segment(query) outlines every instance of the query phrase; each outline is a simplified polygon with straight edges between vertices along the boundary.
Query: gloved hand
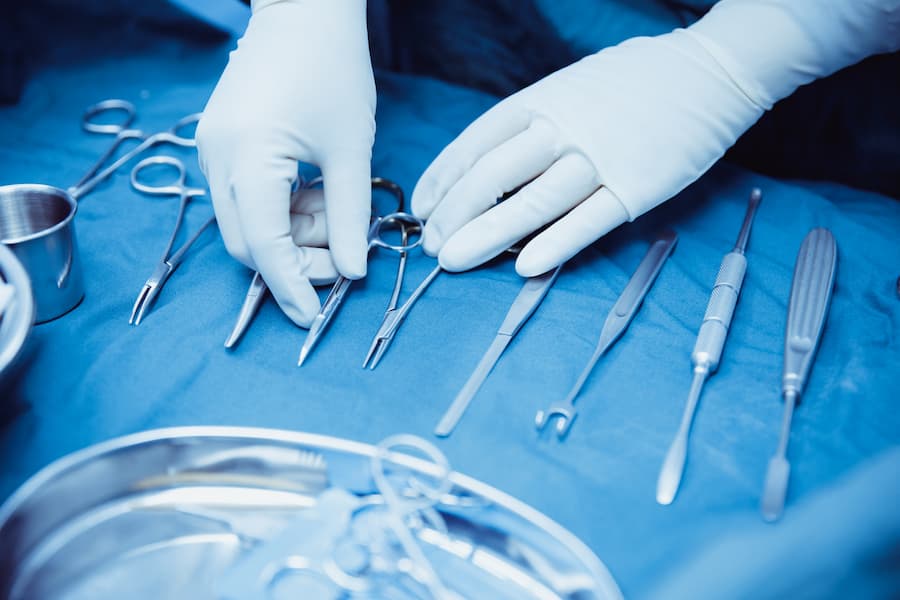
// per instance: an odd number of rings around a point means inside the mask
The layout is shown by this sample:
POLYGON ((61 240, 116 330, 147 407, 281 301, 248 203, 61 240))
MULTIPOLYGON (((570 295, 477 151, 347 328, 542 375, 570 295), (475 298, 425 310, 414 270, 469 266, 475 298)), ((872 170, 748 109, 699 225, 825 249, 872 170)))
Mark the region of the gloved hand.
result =
POLYGON ((555 267, 618 225, 637 217, 679 192, 706 171, 773 103, 803 84, 897 44, 898 0, 725 0, 691 28, 651 38, 635 38, 588 57, 549 76, 500 102, 468 127, 431 163, 414 190, 411 206, 418 217, 427 218, 423 247, 449 271, 465 270, 486 261, 539 227, 556 221, 526 245, 517 258, 516 269, 523 276, 534 276, 555 267), (522 189, 498 206, 496 198, 523 185, 522 189))
POLYGON ((300 326, 308 326, 320 307, 313 284, 335 279, 338 273, 355 280, 366 275, 367 233, 370 214, 370 163, 374 132, 375 90, 367 39, 365 0, 316 1, 292 0, 255 0, 249 25, 210 98, 196 132, 201 167, 208 180, 219 226, 228 252, 245 265, 260 272, 285 314, 300 326), (291 198, 291 185, 297 178, 298 160, 320 166, 324 180, 324 203, 318 194, 307 189, 291 198), (322 239, 323 208, 327 216, 327 239, 322 239), (311 246, 327 244, 329 250, 311 246))

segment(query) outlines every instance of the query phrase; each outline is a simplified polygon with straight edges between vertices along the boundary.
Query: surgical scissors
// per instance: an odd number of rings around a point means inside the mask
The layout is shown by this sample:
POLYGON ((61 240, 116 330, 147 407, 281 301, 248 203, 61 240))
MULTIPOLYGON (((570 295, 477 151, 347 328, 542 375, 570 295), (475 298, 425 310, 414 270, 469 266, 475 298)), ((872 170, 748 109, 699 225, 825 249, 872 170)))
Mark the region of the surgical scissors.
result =
MULTIPOLYGON (((241 338, 259 309, 268 290, 267 285, 259 272, 255 271, 237 319, 234 326, 225 343, 225 348, 232 348, 241 338)), ((391 193, 396 198, 396 203, 394 213, 404 212, 405 202, 405 196, 401 187, 393 181, 379 177, 372 177, 371 184, 373 189, 382 189, 391 193)), ((405 271, 407 251, 403 249, 400 253, 400 259, 394 288, 388 310, 396 306, 405 271)), ((301 176, 297 188, 308 189, 322 183, 322 177, 316 177, 306 182, 301 176)), ((406 245, 409 233, 406 224, 401 223, 401 245, 406 245)), ((373 198, 372 207, 375 212, 375 203, 373 198)))
POLYGON ((186 171, 184 165, 179 159, 169 156, 154 156, 143 159, 135 166, 131 173, 131 184, 136 190, 149 195, 161 195, 178 196, 180 201, 176 222, 163 254, 153 272, 142 288, 134 304, 128 324, 139 325, 149 307, 153 302, 170 276, 180 264, 185 254, 206 228, 215 221, 215 217, 208 218, 187 240, 182 246, 172 253, 173 247, 184 218, 188 204, 195 198, 206 195, 205 189, 188 187, 186 183, 186 171), (176 176, 173 182, 166 185, 150 185, 140 181, 140 173, 146 169, 157 165, 167 165, 175 170, 176 176))
MULTIPOLYGON (((402 273, 405 263, 405 253, 421 244, 421 233, 424 229, 424 223, 413 215, 403 212, 396 212, 383 216, 377 217, 373 220, 368 233, 369 251, 374 247, 386 248, 400 254, 401 264, 391 297, 388 312, 395 306, 402 283, 402 273), (398 226, 402 237, 399 244, 392 244, 385 241, 382 236, 382 232, 398 226), (417 234, 411 243, 409 237, 410 233, 417 234)), ((303 345, 298 361, 298 367, 302 365, 345 298, 352 280, 340 276, 333 286, 321 309, 314 319, 303 345)))
POLYGON ((87 193, 124 165, 153 146, 166 143, 184 147, 195 147, 196 143, 193 137, 188 137, 179 132, 198 121, 202 113, 193 113, 180 119, 169 129, 154 133, 149 133, 131 127, 136 115, 136 109, 130 102, 118 99, 108 99, 87 108, 82 118, 82 128, 87 132, 115 135, 114 141, 104 153, 78 182, 67 190, 73 197, 77 198, 87 193), (131 139, 140 140, 139 144, 105 167, 104 166, 124 142, 131 139), (117 112, 122 113, 123 117, 118 123, 99 123, 95 120, 100 115, 117 112))

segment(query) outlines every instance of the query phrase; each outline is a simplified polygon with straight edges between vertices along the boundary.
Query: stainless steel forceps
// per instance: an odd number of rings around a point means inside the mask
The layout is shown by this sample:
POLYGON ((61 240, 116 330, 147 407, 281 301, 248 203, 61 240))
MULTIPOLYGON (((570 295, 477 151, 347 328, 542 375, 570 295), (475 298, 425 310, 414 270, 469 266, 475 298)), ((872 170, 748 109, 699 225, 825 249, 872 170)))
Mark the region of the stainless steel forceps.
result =
MULTIPOLYGON (((397 308, 395 298, 393 306, 386 311, 382 323, 373 340, 363 364, 363 368, 369 367, 373 371, 393 341, 396 334, 410 310, 436 278, 443 270, 439 263, 417 287, 403 305, 397 308)), ((516 255, 520 250, 534 235, 531 235, 505 251, 516 255)))
POLYGON ((401 324, 415 303, 442 270, 438 264, 426 277, 413 292, 403 305, 398 308, 399 287, 395 287, 395 294, 384 316, 381 324, 373 339, 362 366, 374 370, 392 342, 401 324))
MULTIPOLYGON (((398 253, 401 260, 388 309, 388 313, 395 307, 402 284, 406 253, 421 244, 421 233, 424 229, 424 223, 413 215, 400 211, 382 216, 374 217, 368 233, 369 250, 375 247, 385 248, 398 253), (383 232, 398 227, 401 237, 400 244, 389 243, 382 236, 383 232)), ((345 298, 352 280, 342 277, 337 279, 319 312, 314 319, 301 349, 298 366, 302 365, 337 311, 345 298)), ((391 186, 386 188, 397 193, 391 186)))
POLYGON ((537 412, 535 418, 535 424, 538 430, 542 430, 553 417, 558 417, 556 428, 558 437, 562 438, 567 434, 577 414, 574 402, 599 359, 621 336, 632 321, 663 265, 673 250, 678 236, 672 231, 666 231, 652 244, 608 315, 605 321, 594 353, 575 384, 563 402, 555 403, 548 408, 537 412))
POLYGON ((183 163, 176 158, 168 156, 154 156, 145 159, 138 163, 131 172, 131 184, 136 190, 149 195, 163 195, 178 196, 180 201, 176 222, 162 256, 153 272, 142 288, 134 304, 128 324, 139 325, 149 307, 153 302, 170 276, 180 264, 185 254, 208 226, 215 222, 215 217, 209 218, 193 233, 181 247, 170 255, 182 223, 187 207, 191 200, 206 194, 205 189, 186 187, 186 171, 183 163), (176 178, 171 184, 157 186, 144 183, 140 180, 140 173, 146 169, 156 165, 168 165, 176 170, 176 178))
POLYGON ((202 113, 193 113, 182 118, 167 130, 150 134, 139 129, 130 128, 136 116, 136 110, 133 104, 125 100, 108 99, 87 108, 82 118, 82 128, 87 132, 106 134, 115 136, 113 143, 78 182, 67 191, 76 198, 87 193, 124 165, 153 146, 166 143, 184 147, 196 147, 195 138, 181 133, 198 121, 202 113), (107 162, 124 142, 131 139, 140 140, 140 143, 104 168, 107 162), (107 123, 97 122, 97 117, 110 113, 120 113, 124 116, 116 123, 107 123))
MULTIPOLYGON (((249 326, 265 298, 268 288, 260 273, 254 272, 253 278, 246 294, 236 322, 224 345, 228 348, 232 348, 241 338, 249 326)), ((405 202, 405 196, 401 187, 392 181, 381 177, 372 177, 371 184, 373 189, 382 189, 391 193, 396 199, 395 210, 389 212, 404 212, 405 202)), ((400 254, 400 259, 394 289, 388 309, 395 307, 398 299, 405 271, 407 251, 403 250, 400 254)), ((321 177, 316 177, 308 181, 300 180, 298 187, 302 189, 309 189, 323 182, 321 177)), ((409 233, 407 225, 400 223, 401 245, 407 245, 409 233)), ((373 198, 373 213, 376 211, 373 198)))

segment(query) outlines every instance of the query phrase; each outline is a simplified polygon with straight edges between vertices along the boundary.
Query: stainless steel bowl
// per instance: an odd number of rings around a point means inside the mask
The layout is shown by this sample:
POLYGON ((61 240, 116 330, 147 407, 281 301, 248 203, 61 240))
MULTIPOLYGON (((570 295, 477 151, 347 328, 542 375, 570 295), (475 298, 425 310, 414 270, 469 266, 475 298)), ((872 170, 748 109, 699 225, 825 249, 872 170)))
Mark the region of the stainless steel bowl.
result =
POLYGON ((391 501, 373 464, 392 464, 391 476, 407 482, 443 482, 431 489, 433 502, 421 513, 408 513, 418 545, 454 598, 589 600, 622 598, 618 588, 603 564, 582 542, 547 517, 506 494, 430 460, 361 443, 318 435, 276 430, 222 427, 193 427, 146 432, 103 443, 60 459, 34 476, 0 507, 0 597, 16 600, 146 598, 154 599, 311 598, 434 598, 434 594, 421 594, 416 562, 408 560, 412 553, 373 552, 370 548, 396 548, 391 535, 371 526, 391 501), (289 577, 279 580, 278 593, 250 593, 273 563, 309 573, 315 552, 324 553, 326 568, 317 572, 320 593, 310 593, 308 582, 289 577), (337 527, 333 498, 345 498, 366 507, 349 526, 337 527), (357 540, 355 559, 338 558, 328 540, 357 540), (360 551, 360 538, 368 545, 360 551))
POLYGON ((17 184, 0 186, 0 241, 14 252, 30 277, 36 309, 35 321, 39 323, 51 320, 66 313, 78 305, 84 295, 83 279, 75 232, 74 218, 77 208, 76 200, 65 190, 41 184, 17 184))
POLYGON ((0 243, 0 279, 13 286, 14 294, 11 303, 0 319, 0 397, 6 383, 18 365, 35 318, 35 308, 30 281, 24 268, 13 253, 4 245, 0 243))

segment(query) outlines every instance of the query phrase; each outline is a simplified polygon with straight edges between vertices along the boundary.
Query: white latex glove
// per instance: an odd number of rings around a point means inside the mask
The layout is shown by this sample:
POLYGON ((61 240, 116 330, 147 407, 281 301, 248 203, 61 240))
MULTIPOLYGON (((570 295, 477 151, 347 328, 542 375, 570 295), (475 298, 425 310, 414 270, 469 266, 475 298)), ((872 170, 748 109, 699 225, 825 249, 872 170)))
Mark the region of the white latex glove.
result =
POLYGON ((355 280, 366 275, 367 235, 371 201, 370 164, 374 134, 375 90, 367 39, 365 0, 255 0, 247 31, 237 46, 206 107, 196 134, 201 167, 209 182, 218 223, 228 252, 247 266, 260 272, 285 314, 300 326, 308 326, 319 308, 319 301, 312 284, 334 279, 338 273, 355 280), (324 203, 310 190, 291 197, 291 185, 297 177, 298 160, 320 166, 324 180, 324 203), (327 222, 327 239, 321 239, 322 224, 327 222))
POLYGON ((814 78, 824 76, 874 53, 888 51, 900 45, 900 0, 725 0, 691 28, 651 38, 635 38, 588 57, 503 100, 470 125, 431 163, 414 190, 412 206, 417 216, 428 219, 424 234, 424 248, 448 270, 465 270, 486 261, 545 224, 555 222, 526 245, 516 261, 517 272, 530 277, 554 268, 621 223, 634 219, 674 195, 703 174, 776 101, 814 78), (495 205, 498 197, 527 183, 503 204, 495 205))

